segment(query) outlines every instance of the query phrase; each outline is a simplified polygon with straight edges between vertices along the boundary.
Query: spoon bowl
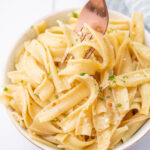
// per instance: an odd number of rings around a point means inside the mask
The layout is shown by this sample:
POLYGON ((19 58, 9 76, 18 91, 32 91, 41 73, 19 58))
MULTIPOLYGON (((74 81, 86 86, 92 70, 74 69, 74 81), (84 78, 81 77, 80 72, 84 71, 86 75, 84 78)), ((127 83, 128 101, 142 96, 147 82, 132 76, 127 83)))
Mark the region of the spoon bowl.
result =
POLYGON ((108 10, 106 5, 105 0, 90 0, 83 8, 81 12, 78 20, 77 23, 75 30, 76 33, 77 31, 77 33, 81 31, 85 23, 87 24, 97 31, 103 34, 105 34, 108 24, 109 20, 108 10))

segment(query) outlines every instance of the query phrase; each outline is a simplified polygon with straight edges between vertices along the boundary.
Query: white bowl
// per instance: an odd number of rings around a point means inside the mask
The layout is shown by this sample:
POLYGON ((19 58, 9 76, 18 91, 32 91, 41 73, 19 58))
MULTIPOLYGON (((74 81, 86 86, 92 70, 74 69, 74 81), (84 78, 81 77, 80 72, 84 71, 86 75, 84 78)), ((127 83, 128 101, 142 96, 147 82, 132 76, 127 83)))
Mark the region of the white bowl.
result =
MULTIPOLYGON (((36 36, 32 29, 28 29, 25 33, 25 34, 20 37, 22 38, 17 39, 18 42, 16 43, 14 47, 12 47, 12 50, 7 59, 7 63, 5 69, 2 73, 4 76, 4 80, 3 84, 5 84, 9 82, 9 80, 7 76, 7 72, 13 70, 14 70, 14 61, 15 55, 20 49, 21 44, 25 41, 31 39, 32 39, 36 36)), ((150 120, 148 120, 135 135, 131 137, 128 141, 123 144, 116 147, 115 150, 121 150, 129 148, 131 146, 140 140, 150 129, 150 120)), ((43 20, 45 20, 48 26, 51 26, 56 24, 56 20, 59 19, 65 21, 67 21, 68 15, 68 13, 73 11, 73 8, 72 10, 60 11, 62 12, 55 13, 47 17, 43 18, 39 21, 34 24, 36 24, 43 20)), ((49 147, 43 144, 33 140, 30 138, 26 130, 22 129, 12 116, 11 114, 11 110, 8 108, 6 108, 9 115, 12 121, 16 127, 21 133, 21 134, 38 147, 45 150, 54 150, 54 148, 49 147)), ((120 13, 110 10, 109 12, 110 18, 119 19, 117 20, 123 19, 131 21, 130 20, 130 18, 120 13)), ((146 30, 145 33, 145 43, 150 46, 150 35, 146 30)))

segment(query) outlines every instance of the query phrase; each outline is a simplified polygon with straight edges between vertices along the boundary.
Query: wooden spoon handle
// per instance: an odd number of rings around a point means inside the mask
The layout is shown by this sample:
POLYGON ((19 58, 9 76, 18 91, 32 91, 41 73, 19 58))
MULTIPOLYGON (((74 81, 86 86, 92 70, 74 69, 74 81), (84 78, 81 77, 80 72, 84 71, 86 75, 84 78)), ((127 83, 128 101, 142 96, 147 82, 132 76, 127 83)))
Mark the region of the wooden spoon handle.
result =
POLYGON ((100 6, 104 7, 106 3, 105 4, 105 0, 90 0, 91 3, 95 6, 100 6))

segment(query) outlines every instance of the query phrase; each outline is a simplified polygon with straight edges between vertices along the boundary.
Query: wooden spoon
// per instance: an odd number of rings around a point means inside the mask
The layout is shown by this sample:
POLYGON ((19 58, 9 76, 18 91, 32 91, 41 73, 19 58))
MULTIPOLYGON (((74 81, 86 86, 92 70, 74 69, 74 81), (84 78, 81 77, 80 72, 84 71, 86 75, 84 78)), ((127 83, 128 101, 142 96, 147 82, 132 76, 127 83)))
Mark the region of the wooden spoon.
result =
MULTIPOLYGON (((108 24, 109 20, 108 10, 106 5, 105 0, 90 0, 83 8, 81 12, 75 28, 75 32, 81 32, 83 28, 85 23, 86 23, 94 29, 99 32, 103 34, 105 34, 108 24)), ((89 58, 94 51, 94 48, 90 48, 90 50, 86 53, 84 58, 89 58)))
MULTIPOLYGON (((76 25, 75 30, 76 33, 82 32, 82 28, 83 29, 85 23, 92 27, 94 29, 102 34, 105 34, 108 24, 109 20, 108 10, 106 5, 105 0, 90 0, 83 8, 81 12, 76 25)), ((89 51, 86 53, 84 58, 89 58, 94 51, 94 48, 91 47, 89 51)), ((63 58, 62 60, 62 64, 64 63, 68 55, 68 51, 63 58)), ((82 33, 82 39, 83 41, 86 35, 84 34, 86 33, 82 33)))
POLYGON ((75 28, 75 32, 77 32, 77 33, 81 31, 84 26, 85 22, 86 23, 94 29, 99 32, 103 34, 104 34, 107 28, 109 20, 108 10, 106 5, 105 0, 90 0, 83 8, 81 12, 75 28))

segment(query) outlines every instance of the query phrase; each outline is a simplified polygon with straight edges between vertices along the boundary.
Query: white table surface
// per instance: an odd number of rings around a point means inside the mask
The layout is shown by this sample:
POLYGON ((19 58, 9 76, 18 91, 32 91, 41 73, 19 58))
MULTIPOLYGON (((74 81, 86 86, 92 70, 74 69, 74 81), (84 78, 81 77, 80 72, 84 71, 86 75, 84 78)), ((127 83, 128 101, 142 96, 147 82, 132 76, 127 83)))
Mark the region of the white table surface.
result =
MULTIPOLYGON (((53 12, 54 11, 58 11, 67 8, 82 6, 87 0, 55 0, 55 4, 54 4, 52 0, 0 0, 0 70, 4 70, 3 69, 6 63, 6 58, 9 52, 16 41, 16 40, 23 32, 23 31, 29 27, 36 21, 40 18, 49 14, 53 12), (55 6, 55 10, 53 7, 55 6)), ((39 150, 39 149, 22 136, 19 132, 14 126, 11 122, 6 112, 4 106, 0 105, 0 150, 39 150)), ((146 136, 135 145, 128 150, 150 150, 150 134, 147 134, 146 136)), ((2 86, 3 75, 2 75, 0 71, 0 86, 2 86)))

